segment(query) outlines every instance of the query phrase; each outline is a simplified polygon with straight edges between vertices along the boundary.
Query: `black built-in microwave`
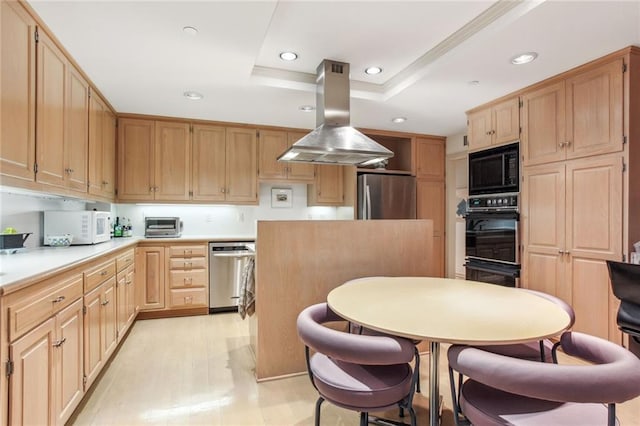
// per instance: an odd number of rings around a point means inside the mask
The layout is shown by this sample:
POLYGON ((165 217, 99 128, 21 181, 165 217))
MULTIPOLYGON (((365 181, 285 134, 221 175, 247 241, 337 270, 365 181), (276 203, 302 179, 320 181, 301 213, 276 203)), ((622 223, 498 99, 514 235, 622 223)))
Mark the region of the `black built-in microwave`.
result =
POLYGON ((513 193, 519 192, 519 143, 515 143, 508 145, 489 149, 469 154, 469 195, 513 193))

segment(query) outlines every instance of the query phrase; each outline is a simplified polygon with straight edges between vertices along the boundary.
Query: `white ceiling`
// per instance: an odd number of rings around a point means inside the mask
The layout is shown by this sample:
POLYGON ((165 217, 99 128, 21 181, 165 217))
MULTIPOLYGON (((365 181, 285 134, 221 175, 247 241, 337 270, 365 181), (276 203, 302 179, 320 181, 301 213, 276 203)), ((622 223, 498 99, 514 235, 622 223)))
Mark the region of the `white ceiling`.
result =
POLYGON ((301 104, 315 105, 315 69, 324 58, 351 63, 351 121, 354 126, 449 136, 465 132, 465 111, 490 100, 629 45, 640 45, 640 1, 388 1, 110 1, 29 1, 33 7, 118 112, 137 113, 306 128, 315 127, 315 114, 298 111, 301 104), (539 58, 529 65, 513 66, 509 58, 525 51, 538 51, 539 58), (296 62, 282 62, 277 55, 286 49, 300 54, 296 62), (383 74, 368 77, 363 71, 370 65, 382 66, 383 74), (191 90, 204 94, 201 101, 188 101, 182 93, 191 90), (194 26, 200 31, 195 38, 182 32, 183 26, 194 26), (408 117, 404 124, 392 124, 391 117, 408 117))

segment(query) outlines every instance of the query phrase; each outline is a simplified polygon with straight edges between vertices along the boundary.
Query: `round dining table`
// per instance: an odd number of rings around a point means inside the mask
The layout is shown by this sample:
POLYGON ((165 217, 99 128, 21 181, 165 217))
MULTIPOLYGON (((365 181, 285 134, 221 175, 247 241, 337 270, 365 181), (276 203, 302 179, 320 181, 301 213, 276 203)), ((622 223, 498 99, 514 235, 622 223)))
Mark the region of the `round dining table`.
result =
POLYGON ((428 277, 370 277, 350 281, 334 289, 328 294, 327 301, 331 309, 345 319, 376 331, 417 340, 428 340, 430 344, 430 364, 429 425, 434 426, 439 425, 439 377, 438 370, 440 343, 451 343, 481 345, 507 344, 536 341, 557 335, 569 327, 570 321, 569 315, 561 308, 549 300, 515 288, 466 280, 428 277))

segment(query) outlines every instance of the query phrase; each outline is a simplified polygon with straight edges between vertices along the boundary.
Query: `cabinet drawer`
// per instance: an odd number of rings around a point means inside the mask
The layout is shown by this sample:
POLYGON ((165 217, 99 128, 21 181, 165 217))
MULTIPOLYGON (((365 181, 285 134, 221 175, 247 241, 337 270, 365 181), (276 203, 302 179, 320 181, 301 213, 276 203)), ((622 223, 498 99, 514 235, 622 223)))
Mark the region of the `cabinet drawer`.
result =
POLYGON ((183 287, 206 287, 208 284, 208 275, 205 269, 201 269, 197 270, 173 270, 169 271, 169 276, 170 288, 183 287))
POLYGON ((116 272, 116 262, 112 259, 97 266, 89 270, 84 272, 84 292, 90 291, 95 288, 103 282, 109 278, 115 276, 116 272))
POLYGON ((207 253, 207 245, 182 245, 178 246, 169 246, 169 257, 205 257, 207 253))
POLYGON ((76 300, 83 296, 83 278, 80 274, 67 280, 61 282, 43 292, 32 296, 28 296, 20 300, 15 304, 8 307, 9 317, 9 338, 12 341, 64 308, 70 305, 76 300))
POLYGON ((134 250, 132 249, 119 256, 116 260, 116 268, 118 272, 121 272, 134 262, 134 250))
POLYGON ((170 298, 169 303, 171 308, 182 307, 197 307, 208 306, 206 288, 195 288, 193 289, 170 289, 170 298))
POLYGON ((181 269, 185 270, 196 269, 205 269, 207 265, 206 264, 206 258, 202 257, 196 257, 192 258, 171 258, 169 264, 170 270, 181 269))

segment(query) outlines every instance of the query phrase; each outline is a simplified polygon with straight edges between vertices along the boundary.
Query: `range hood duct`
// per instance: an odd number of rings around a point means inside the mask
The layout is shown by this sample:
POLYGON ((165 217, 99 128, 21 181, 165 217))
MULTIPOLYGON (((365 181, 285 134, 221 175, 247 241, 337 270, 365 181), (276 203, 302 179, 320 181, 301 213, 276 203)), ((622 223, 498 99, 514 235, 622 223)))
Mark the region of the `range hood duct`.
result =
POLYGON ((286 151, 278 157, 278 161, 314 163, 326 163, 348 165, 367 165, 377 163, 394 156, 393 152, 384 147, 354 128, 350 126, 350 97, 349 64, 325 59, 317 68, 316 113, 316 120, 317 128, 296 142, 286 151))

